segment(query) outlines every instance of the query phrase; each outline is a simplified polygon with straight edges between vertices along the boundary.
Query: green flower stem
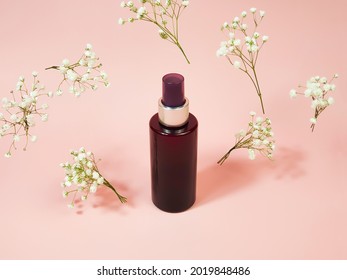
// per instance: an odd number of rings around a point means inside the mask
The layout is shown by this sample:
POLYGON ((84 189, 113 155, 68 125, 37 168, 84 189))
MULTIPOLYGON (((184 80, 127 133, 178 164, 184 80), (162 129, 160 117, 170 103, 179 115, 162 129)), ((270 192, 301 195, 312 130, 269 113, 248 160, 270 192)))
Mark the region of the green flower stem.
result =
POLYGON ((231 152, 235 149, 236 149, 236 146, 238 145, 236 145, 230 149, 217 163, 217 164, 222 165, 229 156, 231 152))
POLYGON ((255 69, 255 64, 252 68, 254 74, 255 80, 257 86, 256 87, 257 91, 261 104, 263 114, 265 114, 264 104, 263 103, 262 96, 258 80, 257 75, 255 69))
POLYGON ((105 179, 104 180, 104 185, 112 190, 118 197, 121 203, 125 203, 127 202, 127 198, 122 196, 123 195, 120 195, 112 185, 105 179))
POLYGON ((179 43, 178 41, 177 44, 176 44, 181 51, 185 58, 188 64, 190 64, 190 62, 188 58, 183 49, 179 43))

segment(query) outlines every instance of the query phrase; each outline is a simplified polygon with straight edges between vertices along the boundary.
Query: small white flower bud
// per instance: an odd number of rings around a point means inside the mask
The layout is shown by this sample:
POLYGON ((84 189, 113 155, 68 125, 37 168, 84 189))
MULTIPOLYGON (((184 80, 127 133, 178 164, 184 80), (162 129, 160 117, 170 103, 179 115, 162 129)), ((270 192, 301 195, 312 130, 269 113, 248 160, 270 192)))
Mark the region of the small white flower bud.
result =
POLYGON ((73 209, 74 207, 74 203, 71 203, 67 205, 69 207, 67 208, 73 209))
POLYGON ((335 101, 333 97, 329 97, 327 101, 329 105, 335 104, 334 103, 335 101))
POLYGON ((295 89, 290 90, 290 94, 289 92, 291 98, 295 98, 297 95, 297 93, 295 89))
POLYGON ((242 64, 238 61, 234 61, 233 65, 236 69, 240 69, 241 65, 242 64))
POLYGON ((263 43, 264 42, 267 42, 269 38, 269 36, 264 35, 262 38, 263 43))
POLYGON ((41 116, 41 120, 44 122, 46 122, 48 119, 48 114, 45 114, 41 116))
POLYGON ((183 0, 182 2, 182 6, 187 7, 189 5, 189 1, 187 0, 183 0))
POLYGON ((317 119, 313 117, 311 119, 310 117, 310 121, 312 124, 316 124, 317 123, 317 119))
POLYGON ((13 141, 15 142, 19 142, 20 140, 20 136, 17 134, 13 136, 13 141))
POLYGON ((94 171, 92 176, 94 180, 95 179, 98 179, 100 176, 98 172, 94 171))
POLYGON ((97 190, 97 184, 94 182, 90 187, 90 189, 89 189, 91 193, 95 193, 97 190))
POLYGON ((64 59, 62 62, 62 64, 64 67, 68 67, 70 62, 69 61, 68 59, 64 59))
POLYGON ((5 153, 4 157, 5 155, 5 158, 10 158, 12 156, 10 152, 6 152, 8 153, 5 153))
POLYGON ((254 160, 255 158, 255 153, 253 149, 248 149, 249 159, 254 160))
POLYGON ((241 25, 241 30, 245 30, 243 31, 247 30, 248 27, 247 24, 245 24, 245 23, 241 25))

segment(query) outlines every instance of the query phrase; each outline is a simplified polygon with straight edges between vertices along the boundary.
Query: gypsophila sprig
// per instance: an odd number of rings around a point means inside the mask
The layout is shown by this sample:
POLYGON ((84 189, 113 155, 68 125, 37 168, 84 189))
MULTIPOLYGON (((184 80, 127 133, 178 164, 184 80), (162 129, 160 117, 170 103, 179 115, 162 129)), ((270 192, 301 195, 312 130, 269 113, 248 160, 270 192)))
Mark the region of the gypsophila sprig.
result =
POLYGON ((222 41, 219 48, 216 53, 217 57, 226 57, 229 63, 246 74, 251 80, 255 88, 260 101, 263 114, 265 114, 265 110, 263 100, 256 69, 259 53, 263 46, 268 41, 269 37, 265 35, 261 35, 257 30, 259 25, 265 16, 265 11, 260 10, 258 13, 256 8, 251 8, 249 12, 243 11, 240 17, 236 17, 230 22, 225 22, 221 28, 222 31, 228 31, 228 38, 226 41, 222 41), (251 23, 247 22, 248 18, 251 23))
POLYGON ((170 42, 177 46, 180 50, 184 56, 188 64, 191 64, 179 41, 179 18, 185 9, 189 5, 189 1, 185 0, 140 0, 140 6, 136 6, 133 1, 122 1, 120 5, 123 8, 130 9, 128 10, 136 16, 130 17, 126 20, 121 17, 118 21, 119 25, 124 25, 126 23, 132 23, 136 21, 144 21, 152 23, 159 28, 158 33, 161 38, 170 42))
POLYGON ((335 100, 332 96, 328 95, 333 92, 336 88, 335 84, 332 83, 334 79, 338 78, 338 74, 336 74, 331 78, 329 82, 326 77, 314 76, 309 79, 306 83, 306 86, 299 86, 299 90, 292 89, 289 93, 291 98, 295 98, 299 95, 302 95, 306 97, 311 99, 311 107, 314 111, 314 115, 310 119, 312 132, 313 132, 319 115, 328 107, 333 104, 335 100))
POLYGON ((52 92, 46 92, 44 85, 42 85, 38 79, 38 74, 35 70, 32 74, 33 80, 31 87, 27 86, 24 76, 20 76, 14 91, 11 91, 12 98, 8 98, 6 97, 2 98, 2 108, 4 109, 4 113, 0 112, 0 138, 7 136, 11 137, 12 139, 10 146, 5 155, 6 158, 10 158, 12 154, 13 150, 17 149, 17 145, 23 137, 25 142, 23 150, 26 150, 29 141, 35 142, 38 138, 36 136, 31 134, 31 128, 35 126, 36 120, 38 118, 44 122, 48 120, 48 115, 45 110, 49 107, 46 103, 39 103, 39 99, 44 96, 52 97, 52 92))
POLYGON ((254 160, 255 158, 255 151, 259 151, 263 155, 271 160, 273 157, 273 153, 275 149, 275 145, 274 134, 272 131, 271 122, 269 118, 256 117, 256 112, 250 112, 251 120, 248 125, 248 130, 242 130, 235 135, 235 144, 218 162, 221 166, 229 156, 232 151, 237 149, 244 148, 248 150, 249 159, 254 160))
POLYGON ((112 185, 103 177, 98 169, 96 161, 93 152, 87 151, 82 147, 77 151, 73 151, 70 153, 74 159, 72 163, 67 162, 59 165, 65 170, 65 177, 64 182, 60 185, 64 188, 63 193, 63 197, 71 197, 71 201, 68 205, 68 207, 73 208, 78 195, 82 201, 87 200, 90 193, 95 193, 100 186, 105 186, 111 189, 118 197, 121 203, 127 203, 127 198, 120 195, 112 185))
POLYGON ((88 89, 97 90, 99 85, 101 84, 107 87, 111 86, 108 80, 108 75, 101 69, 102 65, 99 61, 99 57, 97 57, 95 52, 94 52, 91 44, 87 44, 83 54, 80 59, 75 62, 71 63, 67 58, 63 60, 60 66, 52 66, 45 69, 54 69, 59 71, 64 76, 58 87, 56 91, 56 95, 61 96, 64 90, 62 86, 67 83, 69 92, 73 94, 78 97, 84 92, 88 89))

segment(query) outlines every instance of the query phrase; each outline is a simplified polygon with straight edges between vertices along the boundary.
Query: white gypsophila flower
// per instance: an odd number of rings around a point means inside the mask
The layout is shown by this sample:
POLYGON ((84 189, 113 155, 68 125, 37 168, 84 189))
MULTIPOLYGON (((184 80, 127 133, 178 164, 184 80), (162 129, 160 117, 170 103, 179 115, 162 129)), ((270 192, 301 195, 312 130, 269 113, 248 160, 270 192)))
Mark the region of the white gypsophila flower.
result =
POLYGON ((74 208, 74 204, 72 203, 71 203, 67 205, 69 207, 67 208, 73 209, 74 208))
POLYGON ((68 67, 70 63, 68 59, 63 59, 62 64, 63 67, 68 67))
POLYGON ((328 95, 336 89, 335 85, 330 82, 335 79, 336 75, 335 74, 329 83, 327 78, 323 76, 316 76, 312 76, 306 83, 306 87, 300 86, 303 90, 303 92, 296 92, 296 94, 299 94, 311 99, 311 107, 314 111, 314 116, 310 120, 312 132, 314 130, 316 123, 317 125, 317 120, 320 114, 328 107, 334 103, 334 98, 328 95))
POLYGON ((334 98, 333 97, 329 97, 328 100, 327 100, 329 105, 330 105, 334 104, 334 98))
POLYGON ((102 185, 104 182, 104 178, 103 177, 99 177, 98 179, 97 177, 97 183, 98 185, 102 185))
POLYGON ((17 91, 21 89, 24 84, 22 81, 18 81, 16 85, 16 89, 17 91))
POLYGON ((69 69, 66 74, 67 74, 67 76, 70 81, 74 81, 76 80, 78 76, 77 73, 76 74, 73 70, 69 69))
POLYGON ((239 23, 240 21, 239 17, 234 17, 233 22, 234 23, 239 23))
POLYGON ((93 179, 98 179, 100 176, 98 172, 94 171, 92 175, 93 179))
POLYGON ((32 71, 33 81, 31 85, 27 85, 23 76, 19 77, 20 87, 16 87, 15 91, 11 91, 12 99, 4 98, 2 100, 3 106, 6 110, 6 112, 0 114, 0 120, 5 124, 0 127, 0 138, 8 136, 12 140, 8 150, 7 155, 12 155, 13 150, 17 150, 17 146, 19 142, 23 143, 23 150, 26 150, 32 136, 31 131, 35 124, 35 116, 43 116, 42 110, 47 109, 48 105, 44 102, 41 106, 41 99, 49 94, 44 92, 45 88, 39 81, 37 71, 32 71), (27 141, 21 141, 23 137, 27 141))
POLYGON ((93 183, 91 187, 90 186, 90 191, 91 193, 95 193, 97 190, 97 184, 93 183))
MULTIPOLYGON (((109 87, 110 83, 109 83, 107 74, 101 69, 102 65, 99 61, 99 59, 93 49, 93 47, 89 42, 85 48, 82 57, 72 64, 68 59, 64 59, 62 65, 58 66, 51 66, 46 69, 52 69, 59 70, 63 75, 63 79, 60 83, 55 95, 60 96, 63 92, 62 88, 64 84, 68 85, 69 92, 73 94, 77 97, 79 96, 88 89, 96 90, 99 87, 96 85, 102 83, 105 87, 109 87)), ((120 21, 121 24, 121 18, 120 21)))
POLYGON ((234 64, 233 64, 235 68, 239 69, 241 67, 241 63, 238 61, 234 61, 234 64))
POLYGON ((293 98, 297 97, 297 93, 295 89, 291 89, 293 90, 290 90, 290 97, 293 98))
POLYGON ((76 151, 71 151, 70 155, 71 153, 73 160, 72 164, 68 162, 59 164, 65 171, 65 175, 64 182, 61 184, 64 188, 64 196, 67 197, 71 196, 73 194, 72 202, 69 204, 74 205, 77 194, 80 194, 80 197, 83 201, 87 199, 90 193, 95 193, 99 186, 103 185, 111 189, 117 195, 119 199, 122 203, 126 202, 126 198, 120 195, 108 181, 101 176, 97 168, 97 167, 93 152, 87 151, 83 147, 76 151), (76 188, 72 187, 76 186, 76 188))
POLYGON ((8 153, 5 153, 4 157, 5 155, 5 158, 11 158, 11 156, 12 156, 10 152, 6 152, 8 153))
POLYGON ((44 122, 46 122, 48 119, 48 114, 44 114, 41 116, 41 120, 44 122))
POLYGON ((252 83, 255 87, 257 95, 260 100, 263 113, 265 112, 258 76, 256 72, 256 66, 258 59, 259 53, 264 43, 268 41, 269 37, 266 35, 262 36, 257 30, 261 21, 265 15, 265 11, 261 10, 258 14, 256 8, 251 8, 252 17, 247 20, 247 12, 243 11, 240 16, 235 16, 231 22, 224 22, 221 28, 222 31, 228 31, 228 41, 222 41, 221 45, 216 52, 217 57, 226 57, 229 63, 233 65, 234 67, 239 69, 238 64, 234 65, 233 61, 235 55, 242 66, 242 71, 246 73, 248 78, 252 79, 252 83), (246 21, 247 21, 255 27, 248 26, 246 21), (248 32, 252 29, 252 33, 248 32))
POLYGON ((189 5, 189 1, 187 0, 183 0, 182 2, 182 6, 187 7, 189 5))
MULTIPOLYGON (((120 20, 119 24, 123 25, 124 24, 138 22, 143 21, 151 23, 160 29, 159 35, 162 39, 167 40, 177 46, 185 58, 188 64, 191 64, 178 38, 179 28, 179 21, 180 17, 183 12, 189 5, 190 1, 186 0, 165 0, 167 1, 154 0, 148 1, 140 0, 140 5, 137 5, 132 2, 128 2, 126 6, 131 14, 136 16, 128 17, 127 21, 120 20)), ((120 6, 125 6, 122 2, 120 6)))
POLYGON ((248 149, 249 159, 254 160, 255 158, 255 153, 253 149, 248 149))
POLYGON ((137 18, 139 19, 143 17, 143 16, 147 14, 147 11, 145 7, 143 6, 141 7, 137 10, 137 18))
POLYGON ((317 119, 313 117, 311 119, 310 117, 310 121, 312 124, 316 124, 317 123, 317 119))
POLYGON ((249 122, 247 131, 242 129, 239 133, 235 134, 236 139, 234 147, 231 148, 218 162, 218 164, 223 164, 233 150, 243 148, 248 149, 249 157, 251 160, 255 159, 255 151, 258 151, 269 159, 273 159, 273 154, 275 147, 275 141, 273 138, 274 134, 271 127, 271 123, 270 119, 261 117, 254 117, 257 115, 253 111, 249 113, 251 117, 251 122, 249 122))

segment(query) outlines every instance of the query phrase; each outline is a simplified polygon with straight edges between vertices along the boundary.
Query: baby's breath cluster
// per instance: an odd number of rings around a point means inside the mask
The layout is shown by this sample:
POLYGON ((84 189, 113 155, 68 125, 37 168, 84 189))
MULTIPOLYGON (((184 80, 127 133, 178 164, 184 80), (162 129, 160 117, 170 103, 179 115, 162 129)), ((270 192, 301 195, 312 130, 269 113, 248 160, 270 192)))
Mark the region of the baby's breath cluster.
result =
POLYGON ((12 154, 13 149, 17 149, 17 145, 23 137, 25 142, 23 150, 26 150, 29 140, 33 142, 37 140, 36 136, 31 134, 31 128, 35 126, 36 119, 40 119, 44 122, 48 120, 48 115, 45 110, 49 107, 46 103, 40 103, 39 99, 44 96, 52 97, 52 92, 46 92, 44 85, 42 85, 38 79, 38 74, 35 70, 32 74, 33 80, 31 87, 27 86, 24 76, 19 77, 15 91, 11 91, 12 98, 8 98, 6 97, 2 98, 2 107, 5 112, 0 112, 0 138, 7 136, 11 137, 12 139, 9 149, 5 154, 5 158, 10 158, 12 154))
POLYGON ((316 76, 312 77, 307 81, 306 86, 299 86, 299 91, 294 89, 290 90, 290 97, 293 98, 297 97, 297 95, 302 95, 312 100, 311 107, 314 111, 314 116, 310 118, 312 132, 316 124, 318 116, 323 112, 326 108, 334 103, 334 98, 327 95, 332 92, 336 89, 336 85, 332 83, 334 79, 338 78, 338 74, 335 74, 329 82, 326 77, 316 76))
POLYGON ((87 44, 83 54, 78 61, 72 63, 67 59, 63 60, 60 66, 52 66, 45 69, 54 69, 59 70, 63 77, 55 94, 59 96, 63 94, 62 84, 67 83, 69 88, 69 92, 73 94, 77 97, 79 96, 88 89, 97 90, 99 83, 107 87, 110 85, 108 80, 108 76, 105 72, 101 70, 102 65, 99 61, 99 57, 97 57, 95 52, 94 52, 91 44, 87 44))
POLYGON ((229 156, 232 151, 236 149, 244 148, 248 149, 249 158, 254 161, 255 157, 255 151, 259 151, 263 155, 270 159, 273 159, 273 154, 275 147, 274 133, 272 131, 271 122, 269 118, 255 117, 256 113, 254 112, 250 112, 251 122, 249 122, 247 132, 246 130, 242 130, 235 135, 235 144, 218 162, 221 166, 229 156))
POLYGON ((179 18, 182 13, 189 4, 189 0, 139 0, 139 6, 135 5, 134 1, 122 1, 120 5, 123 8, 129 9, 129 10, 134 16, 127 19, 119 18, 118 23, 123 26, 126 23, 132 23, 136 21, 144 21, 149 22, 155 24, 159 28, 158 33, 161 38, 167 40, 177 46, 180 50, 189 64, 190 62, 181 45, 179 41, 179 18))
POLYGON ((73 151, 70 153, 73 158, 73 163, 66 162, 59 165, 65 170, 65 181, 61 184, 64 189, 63 196, 66 197, 72 196, 72 200, 70 204, 67 205, 71 208, 75 207, 74 206, 77 195, 80 195, 80 199, 83 201, 87 199, 90 193, 95 193, 99 187, 103 185, 111 189, 118 197, 121 203, 125 203, 127 199, 119 194, 116 190, 100 173, 98 169, 93 152, 87 151, 82 147, 77 151, 73 151))
POLYGON ((260 10, 259 13, 256 8, 251 8, 249 12, 243 11, 239 17, 235 17, 231 22, 225 22, 221 28, 222 31, 228 31, 228 39, 221 42, 220 46, 216 53, 218 57, 226 57, 231 65, 247 74, 247 75, 251 80, 256 90, 258 96, 260 100, 263 113, 265 112, 261 91, 256 71, 256 66, 259 53, 264 44, 268 41, 269 37, 265 35, 261 35, 257 30, 258 26, 265 16, 265 11, 260 10), (252 27, 247 24, 250 20, 252 27))

